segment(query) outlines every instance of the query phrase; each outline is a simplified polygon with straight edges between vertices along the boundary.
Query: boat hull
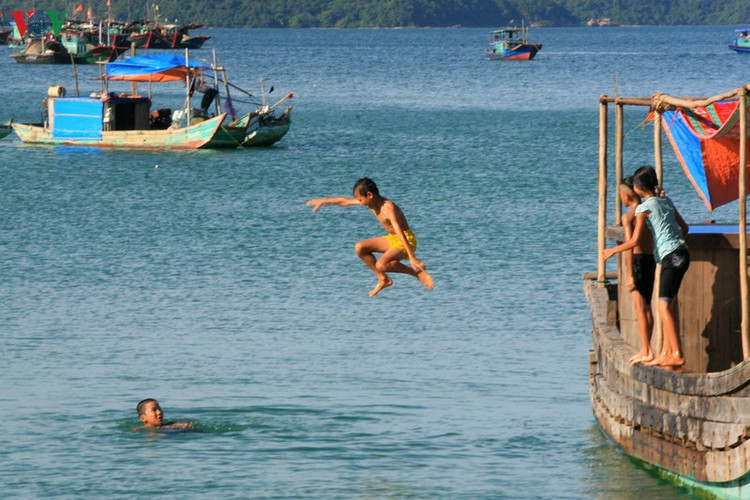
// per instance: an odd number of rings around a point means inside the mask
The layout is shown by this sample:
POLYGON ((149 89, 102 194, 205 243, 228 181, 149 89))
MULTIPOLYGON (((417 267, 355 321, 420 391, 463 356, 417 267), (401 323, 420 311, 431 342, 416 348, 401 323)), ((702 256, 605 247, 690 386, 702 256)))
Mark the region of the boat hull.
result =
POLYGON ((623 338, 617 326, 618 319, 615 284, 599 288, 595 282, 585 282, 584 290, 591 307, 593 328, 593 349, 590 354, 589 365, 590 392, 592 409, 600 428, 628 455, 658 468, 661 472, 693 486, 730 498, 750 498, 750 474, 747 469, 750 458, 750 396, 747 386, 750 375, 750 362, 743 362, 728 370, 706 374, 682 373, 640 365, 631 365, 627 360, 634 350, 623 338))
POLYGON ((251 113, 248 113, 239 119, 225 126, 221 126, 210 142, 206 146, 206 148, 237 148, 241 147, 251 120, 251 113))
POLYGON ((109 46, 97 46, 83 53, 71 57, 70 53, 62 52, 35 54, 31 50, 9 55, 18 63, 25 64, 94 64, 100 62, 112 62, 126 49, 109 46))
POLYGON ((532 60, 541 49, 543 44, 523 44, 515 46, 509 48, 488 50, 486 52, 489 60, 532 60))
POLYGON ((242 144, 245 147, 267 147, 274 144, 283 138, 290 129, 291 121, 291 113, 293 106, 289 106, 282 114, 277 117, 273 116, 264 116, 253 113, 245 139, 242 144))
POLYGON ((733 44, 735 45, 729 45, 729 48, 739 53, 750 53, 750 45, 739 45, 733 44))
POLYGON ((210 146, 211 141, 216 134, 227 114, 222 115, 185 128, 172 128, 159 130, 102 131, 100 138, 53 137, 52 130, 37 125, 13 123, 14 130, 24 143, 48 145, 94 147, 101 148, 157 150, 207 149, 220 146, 210 146))

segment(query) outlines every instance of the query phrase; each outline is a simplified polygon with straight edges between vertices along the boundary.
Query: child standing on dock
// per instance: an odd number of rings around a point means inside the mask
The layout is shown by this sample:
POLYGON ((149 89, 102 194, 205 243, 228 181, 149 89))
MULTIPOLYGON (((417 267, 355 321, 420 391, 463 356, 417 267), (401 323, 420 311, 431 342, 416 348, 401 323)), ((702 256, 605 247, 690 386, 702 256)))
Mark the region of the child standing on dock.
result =
POLYGON ((344 197, 311 199, 306 204, 314 207, 313 211, 316 212, 325 204, 344 206, 362 205, 370 209, 388 233, 387 235, 357 242, 355 246, 356 253, 378 278, 378 284, 369 293, 371 298, 385 288, 391 286, 394 282, 385 272, 393 272, 407 274, 417 277, 427 289, 433 289, 433 279, 427 272, 424 264, 416 258, 417 240, 400 208, 390 200, 381 196, 375 182, 368 178, 361 178, 355 184, 353 190, 354 198, 344 197), (406 266, 399 261, 409 258, 412 267, 406 266), (382 253, 379 259, 375 258, 374 253, 382 253))
POLYGON ((617 253, 635 248, 640 240, 644 224, 648 224, 654 239, 654 257, 661 265, 658 308, 664 339, 661 353, 651 361, 643 364, 670 367, 678 367, 683 365, 685 361, 680 351, 678 326, 673 315, 673 305, 683 278, 690 264, 690 256, 684 241, 689 229, 669 198, 659 196, 660 190, 656 173, 652 167, 643 166, 634 173, 634 190, 644 201, 636 208, 634 229, 628 241, 602 252, 602 256, 605 260, 617 253))
MULTIPOLYGON (((650 343, 653 326, 653 318, 651 303, 655 278, 656 263, 653 254, 653 240, 649 231, 641 231, 641 238, 633 249, 625 251, 625 258, 627 265, 627 290, 631 293, 642 347, 630 360, 631 364, 652 361, 654 358, 650 343)), ((633 234, 637 209, 641 203, 641 198, 634 190, 632 176, 623 179, 619 186, 620 197, 623 204, 631 209, 621 217, 626 242, 633 234)))

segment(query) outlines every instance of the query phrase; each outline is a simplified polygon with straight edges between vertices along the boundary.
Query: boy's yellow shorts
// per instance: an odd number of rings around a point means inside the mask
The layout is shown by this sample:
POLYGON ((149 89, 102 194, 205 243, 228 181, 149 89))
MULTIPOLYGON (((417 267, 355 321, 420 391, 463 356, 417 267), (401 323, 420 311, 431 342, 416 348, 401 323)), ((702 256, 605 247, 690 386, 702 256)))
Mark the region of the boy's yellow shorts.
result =
MULTIPOLYGON (((400 239, 397 234, 387 234, 386 237, 391 248, 398 249, 405 253, 407 252, 400 239)), ((413 251, 417 251, 417 238, 411 229, 404 231, 404 234, 407 240, 413 251)))

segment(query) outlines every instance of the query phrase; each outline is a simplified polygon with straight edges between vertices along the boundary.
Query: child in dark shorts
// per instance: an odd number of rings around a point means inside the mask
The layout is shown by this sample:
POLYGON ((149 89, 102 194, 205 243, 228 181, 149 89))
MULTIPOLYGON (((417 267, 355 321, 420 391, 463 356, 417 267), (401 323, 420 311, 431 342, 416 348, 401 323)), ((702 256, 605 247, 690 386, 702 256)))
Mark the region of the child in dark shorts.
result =
MULTIPOLYGON (((625 257, 628 272, 627 289, 631 293, 641 342, 641 349, 629 359, 632 364, 652 361, 654 358, 650 343, 653 326, 653 316, 651 305, 655 276, 656 263, 653 254, 653 240, 649 231, 643 231, 639 240, 634 248, 625 252, 625 257)), ((619 186, 620 197, 623 204, 631 209, 621 217, 626 242, 633 234, 636 208, 641 204, 641 199, 633 188, 633 176, 624 179, 619 186)))
POLYGON ((673 306, 683 278, 690 264, 690 256, 684 241, 689 228, 668 197, 659 196, 660 189, 655 169, 645 166, 638 169, 634 175, 634 191, 644 199, 635 212, 635 223, 633 234, 625 243, 603 251, 602 256, 605 260, 616 253, 634 248, 640 239, 644 225, 648 225, 654 239, 654 258, 662 264, 660 281, 658 306, 664 339, 661 353, 652 360, 643 364, 667 367, 679 367, 685 363, 680 347, 678 326, 674 317, 673 306))

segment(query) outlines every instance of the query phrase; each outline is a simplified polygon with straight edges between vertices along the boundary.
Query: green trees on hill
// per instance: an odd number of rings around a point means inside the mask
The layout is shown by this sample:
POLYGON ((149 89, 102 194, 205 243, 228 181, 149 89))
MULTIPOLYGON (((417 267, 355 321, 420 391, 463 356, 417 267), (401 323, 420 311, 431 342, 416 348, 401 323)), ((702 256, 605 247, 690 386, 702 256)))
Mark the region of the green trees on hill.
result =
MULTIPOLYGON (((151 5, 158 4, 160 16, 170 21, 203 23, 211 26, 234 27, 384 27, 407 26, 463 26, 486 27, 503 25, 514 19, 518 24, 522 20, 553 26, 581 26, 589 19, 606 17, 619 24, 750 24, 750 1, 746 0, 440 0, 192 0, 151 0, 151 5)), ((118 20, 137 19, 145 16, 147 2, 141 3, 131 0, 111 0, 111 14, 118 20)), ((78 1, 35 0, 35 9, 74 10, 78 1)), ((96 17, 107 17, 107 0, 93 0, 84 4, 91 5, 96 17)), ((21 9, 4 3, 2 10, 7 11, 21 9)))

